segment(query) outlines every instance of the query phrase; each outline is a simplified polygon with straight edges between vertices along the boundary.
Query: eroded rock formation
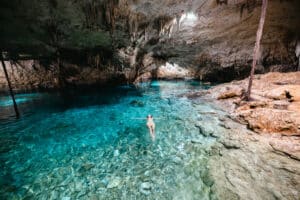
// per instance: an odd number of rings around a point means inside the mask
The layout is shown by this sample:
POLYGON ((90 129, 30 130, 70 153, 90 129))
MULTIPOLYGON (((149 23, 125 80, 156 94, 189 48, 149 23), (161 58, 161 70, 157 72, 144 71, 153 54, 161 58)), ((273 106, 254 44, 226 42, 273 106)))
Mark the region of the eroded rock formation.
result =
MULTIPOLYGON (((145 73, 153 69, 153 63, 158 69, 167 62, 186 68, 196 77, 203 80, 216 81, 226 81, 238 78, 245 77, 249 72, 260 10, 260 1, 226 1, 226 5, 221 1, 208 1, 138 1, 137 5, 130 9, 130 12, 142 13, 143 19, 136 19, 135 24, 138 28, 134 29, 132 40, 138 47, 138 52, 134 64, 145 69, 148 65, 143 60, 148 58, 150 52, 153 59, 145 73)), ((296 43, 296 39, 299 29, 297 15, 297 8, 292 6, 292 2, 278 1, 270 1, 263 40, 258 72, 279 71, 289 71, 296 70, 297 61, 295 53, 296 43), (279 14, 281 9, 285 9, 290 10, 289 16, 279 14)))
MULTIPOLYGON (((60 57, 66 66, 73 65, 78 65, 78 73, 64 77, 67 83, 70 79, 76 81, 81 79, 84 84, 84 79, 80 78, 85 70, 85 66, 91 69, 87 76, 109 76, 115 72, 122 82, 136 82, 152 78, 175 78, 182 77, 182 71, 174 70, 166 74, 165 65, 172 65, 187 71, 188 76, 202 80, 221 82, 246 77, 249 73, 256 31, 258 24, 261 2, 257 0, 250 1, 240 0, 217 1, 213 0, 185 0, 151 1, 147 0, 131 1, 127 0, 111 1, 90 1, 82 4, 65 0, 65 3, 58 3, 53 9, 49 9, 46 13, 56 12, 58 8, 67 12, 63 19, 64 24, 53 24, 59 17, 50 15, 38 23, 47 25, 51 40, 44 42, 53 49, 58 48, 60 57), (66 10, 65 4, 70 6, 66 10), (107 70, 111 73, 102 73, 107 70), (68 28, 67 21, 71 24, 68 28), (70 16, 74 20, 68 20, 70 16), (77 14, 72 15, 71 11, 77 14)), ((258 72, 262 73, 270 71, 296 71, 299 64, 298 59, 297 40, 299 40, 299 19, 300 7, 298 1, 270 0, 267 15, 262 42, 258 72)), ((10 51, 14 43, 6 43, 3 36, 3 43, 10 51)), ((13 51, 24 48, 24 43, 15 47, 13 51)), ((44 26, 30 28, 34 30, 44 26)))
POLYGON ((204 179, 206 184, 210 185, 212 193, 211 199, 299 199, 300 175, 300 128, 299 124, 300 114, 299 104, 300 78, 300 72, 292 73, 270 73, 263 75, 256 75, 253 84, 252 101, 247 102, 243 101, 243 95, 244 91, 247 86, 248 80, 234 81, 230 83, 218 85, 207 91, 187 94, 186 96, 194 100, 196 104, 201 104, 202 101, 213 101, 215 106, 220 108, 224 112, 206 113, 206 114, 218 120, 219 126, 213 126, 209 123, 202 124, 200 133, 204 136, 216 138, 217 142, 209 151, 210 155, 208 165, 209 171, 209 175, 204 179))
POLYGON ((300 135, 300 77, 300 72, 293 72, 291 73, 270 73, 263 75, 256 75, 253 83, 252 100, 248 102, 242 100, 242 97, 247 85, 247 80, 237 81, 232 82, 225 85, 218 86, 213 89, 209 95, 218 100, 217 104, 222 104, 225 109, 230 111, 236 120, 246 123, 249 128, 259 133, 279 133, 283 135, 300 135))

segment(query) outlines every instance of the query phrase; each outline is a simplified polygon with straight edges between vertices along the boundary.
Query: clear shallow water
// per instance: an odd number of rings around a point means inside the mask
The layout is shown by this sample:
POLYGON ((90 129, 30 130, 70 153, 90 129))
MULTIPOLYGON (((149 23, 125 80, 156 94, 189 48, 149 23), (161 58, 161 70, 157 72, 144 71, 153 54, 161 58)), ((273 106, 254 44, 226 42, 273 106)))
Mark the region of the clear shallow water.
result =
POLYGON ((180 95, 187 92, 206 88, 197 82, 169 82, 161 81, 141 85, 137 88, 127 86, 99 91, 72 91, 61 93, 46 93, 24 94, 16 96, 22 117, 18 120, 14 118, 12 103, 8 96, 0 97, 0 195, 1 199, 61 199, 65 197, 72 199, 209 199, 210 189, 204 182, 207 177, 207 150, 215 140, 202 137, 195 126, 196 122, 205 118, 210 121, 214 120, 200 113, 213 111, 212 107, 205 103, 195 104, 180 95), (156 140, 152 142, 145 124, 146 120, 134 118, 143 118, 148 114, 152 114, 156 120, 156 140), (191 143, 191 140, 201 141, 202 144, 191 143))

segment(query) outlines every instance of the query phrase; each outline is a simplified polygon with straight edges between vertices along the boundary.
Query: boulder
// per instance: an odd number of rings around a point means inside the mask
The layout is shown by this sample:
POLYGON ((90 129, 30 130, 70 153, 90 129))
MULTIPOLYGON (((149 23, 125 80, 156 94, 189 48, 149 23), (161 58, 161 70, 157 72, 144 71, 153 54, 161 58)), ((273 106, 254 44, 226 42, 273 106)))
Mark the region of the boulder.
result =
POLYGON ((291 135, 299 133, 300 135, 300 113, 293 112, 286 110, 281 110, 266 108, 258 108, 258 109, 239 112, 240 116, 241 117, 248 123, 248 127, 253 130, 257 132, 270 133, 274 133, 291 134, 291 135))

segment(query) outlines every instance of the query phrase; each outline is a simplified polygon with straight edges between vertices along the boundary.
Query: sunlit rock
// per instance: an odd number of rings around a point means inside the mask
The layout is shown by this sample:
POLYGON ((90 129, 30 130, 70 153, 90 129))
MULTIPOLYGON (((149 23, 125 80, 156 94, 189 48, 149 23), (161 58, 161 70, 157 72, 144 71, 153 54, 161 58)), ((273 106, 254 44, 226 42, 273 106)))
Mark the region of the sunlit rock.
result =
POLYGON ((168 79, 175 79, 179 78, 183 79, 189 77, 191 73, 190 71, 181 67, 175 63, 176 64, 172 64, 167 62, 165 65, 160 66, 157 72, 157 78, 168 79))

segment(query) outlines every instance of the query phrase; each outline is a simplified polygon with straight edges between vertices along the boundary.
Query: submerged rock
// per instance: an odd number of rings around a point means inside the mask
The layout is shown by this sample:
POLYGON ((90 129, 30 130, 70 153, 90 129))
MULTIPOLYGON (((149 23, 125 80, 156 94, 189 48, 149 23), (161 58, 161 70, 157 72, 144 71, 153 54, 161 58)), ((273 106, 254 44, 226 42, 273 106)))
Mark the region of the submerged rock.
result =
POLYGON ((172 161, 177 164, 178 164, 182 163, 182 159, 180 157, 176 156, 172 158, 172 161))
POLYGON ((131 107, 132 106, 139 107, 144 107, 145 106, 143 102, 142 101, 134 100, 130 102, 131 107))
POLYGON ((204 122, 200 122, 202 123, 196 123, 195 126, 199 129, 199 133, 204 136, 207 137, 218 137, 218 134, 216 134, 216 126, 213 124, 208 123, 204 122), (203 124, 204 123, 206 124, 203 124))
POLYGON ((152 185, 150 182, 143 182, 140 186, 139 191, 140 189, 140 192, 146 195, 149 195, 151 193, 152 185))
POLYGON ((120 154, 119 150, 114 150, 114 157, 118 157, 120 154))
POLYGON ((110 180, 107 186, 108 190, 109 189, 115 188, 120 186, 118 185, 120 185, 122 181, 120 177, 115 177, 111 180, 110 180))
POLYGON ((81 173, 85 172, 93 168, 94 166, 95 168, 95 164, 89 163, 87 163, 83 165, 82 166, 79 170, 80 174, 81 173))
POLYGON ((78 181, 76 181, 75 184, 75 191, 79 192, 83 190, 84 188, 84 186, 82 182, 78 181))
POLYGON ((200 144, 204 143, 202 141, 202 140, 195 138, 196 139, 191 139, 191 143, 200 144))

